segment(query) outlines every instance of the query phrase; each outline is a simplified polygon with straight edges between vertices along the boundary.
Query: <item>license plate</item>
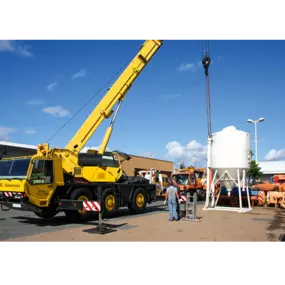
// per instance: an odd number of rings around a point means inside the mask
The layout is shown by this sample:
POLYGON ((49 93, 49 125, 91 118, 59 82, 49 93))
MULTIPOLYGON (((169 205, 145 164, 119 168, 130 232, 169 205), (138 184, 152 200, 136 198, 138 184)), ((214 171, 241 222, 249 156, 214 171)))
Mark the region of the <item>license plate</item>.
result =
POLYGON ((21 208, 21 204, 16 204, 14 203, 12 204, 13 208, 21 208))

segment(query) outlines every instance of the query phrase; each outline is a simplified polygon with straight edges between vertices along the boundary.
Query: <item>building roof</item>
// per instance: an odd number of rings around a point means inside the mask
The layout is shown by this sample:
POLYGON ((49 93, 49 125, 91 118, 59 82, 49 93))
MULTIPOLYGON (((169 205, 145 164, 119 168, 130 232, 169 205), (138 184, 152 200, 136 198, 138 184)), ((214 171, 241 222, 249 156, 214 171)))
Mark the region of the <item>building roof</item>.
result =
POLYGON ((0 141, 0 147, 6 146, 8 147, 12 147, 24 149, 29 149, 36 150, 37 148, 37 146, 30 145, 24 144, 15 143, 6 141, 0 141))
POLYGON ((127 154, 132 157, 137 157, 146 159, 160 161, 164 162, 173 163, 173 161, 160 159, 159 158, 155 158, 144 156, 140 156, 131 154, 127 154))
POLYGON ((261 172, 264 174, 281 174, 285 173, 285 161, 263 161, 258 163, 261 168, 261 172))

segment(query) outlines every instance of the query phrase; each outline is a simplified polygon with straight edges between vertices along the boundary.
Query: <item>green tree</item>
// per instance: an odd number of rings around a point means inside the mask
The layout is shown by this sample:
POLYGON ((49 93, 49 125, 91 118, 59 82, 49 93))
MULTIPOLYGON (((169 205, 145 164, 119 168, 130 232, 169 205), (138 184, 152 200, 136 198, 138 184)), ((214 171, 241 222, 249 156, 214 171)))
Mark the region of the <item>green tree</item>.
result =
POLYGON ((252 179, 252 183, 256 183, 254 182, 259 179, 263 174, 260 170, 261 170, 261 169, 258 164, 255 160, 252 160, 253 153, 254 152, 250 151, 251 158, 250 167, 248 171, 248 178, 251 179, 252 179))

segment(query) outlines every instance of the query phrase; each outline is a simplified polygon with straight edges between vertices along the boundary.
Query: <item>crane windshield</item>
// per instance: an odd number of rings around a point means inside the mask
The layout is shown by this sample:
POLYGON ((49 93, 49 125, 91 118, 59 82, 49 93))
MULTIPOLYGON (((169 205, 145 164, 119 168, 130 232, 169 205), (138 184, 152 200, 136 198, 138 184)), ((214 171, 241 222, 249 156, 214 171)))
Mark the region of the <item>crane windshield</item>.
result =
POLYGON ((28 169, 30 162, 30 158, 26 158, 22 159, 0 160, 0 179, 25 179, 27 174, 28 169))
POLYGON ((176 174, 171 177, 176 181, 174 182, 178 183, 180 185, 187 185, 188 183, 188 174, 176 174))
POLYGON ((111 152, 105 152, 103 156, 102 157, 102 166, 111 167, 118 167, 119 165, 119 164, 118 160, 117 155, 116 155, 111 152))

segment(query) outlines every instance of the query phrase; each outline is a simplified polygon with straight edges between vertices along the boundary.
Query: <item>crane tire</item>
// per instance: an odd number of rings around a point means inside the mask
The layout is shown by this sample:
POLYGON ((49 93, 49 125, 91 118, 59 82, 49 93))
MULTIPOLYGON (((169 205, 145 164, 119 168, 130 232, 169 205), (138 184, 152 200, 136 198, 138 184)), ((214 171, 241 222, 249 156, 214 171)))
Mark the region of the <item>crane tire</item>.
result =
POLYGON ((132 197, 131 202, 129 206, 129 210, 134 214, 139 214, 145 212, 146 207, 147 203, 147 198, 146 191, 142 188, 137 188, 134 192, 132 197))
MULTIPOLYGON (((84 210, 80 211, 74 210, 67 210, 66 209, 65 214, 70 221, 73 222, 77 223, 78 222, 84 222, 92 220, 94 217, 94 213, 89 211, 84 210)), ((72 200, 87 200, 92 201, 93 199, 93 195, 91 191, 90 191, 86 188, 75 188, 71 193, 69 199, 72 200)))
POLYGON ((58 212, 55 210, 51 208, 52 209, 48 208, 46 209, 41 212, 37 212, 39 213, 35 212, 34 214, 44 220, 49 220, 53 219, 54 216, 57 215, 58 212))
POLYGON ((105 189, 102 196, 102 214, 103 216, 107 216, 116 212, 117 208, 115 194, 111 187, 107 189, 105 189))

